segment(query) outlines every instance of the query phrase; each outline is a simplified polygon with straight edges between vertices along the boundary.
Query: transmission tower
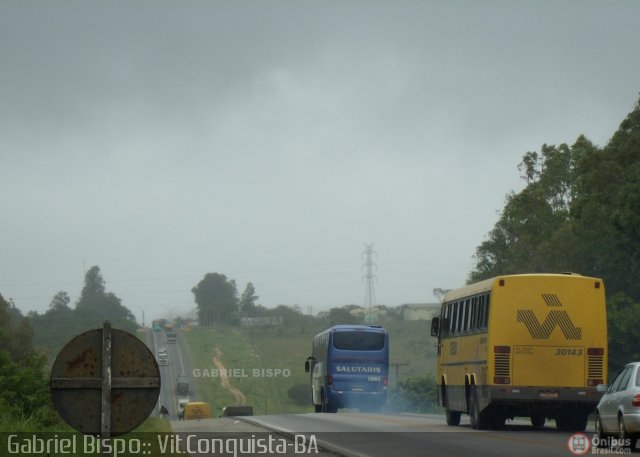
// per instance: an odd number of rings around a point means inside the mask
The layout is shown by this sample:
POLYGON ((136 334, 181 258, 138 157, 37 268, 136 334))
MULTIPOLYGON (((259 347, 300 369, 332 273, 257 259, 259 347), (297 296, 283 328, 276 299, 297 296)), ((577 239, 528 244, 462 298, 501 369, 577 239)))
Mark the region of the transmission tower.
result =
POLYGON ((368 305, 370 318, 371 318, 372 308, 375 304, 376 300, 375 298, 374 281, 376 278, 374 271, 376 264, 372 261, 375 254, 373 250, 374 243, 369 244, 365 244, 366 249, 362 254, 364 261, 362 268, 365 272, 363 278, 365 281, 365 297, 364 304, 368 305))

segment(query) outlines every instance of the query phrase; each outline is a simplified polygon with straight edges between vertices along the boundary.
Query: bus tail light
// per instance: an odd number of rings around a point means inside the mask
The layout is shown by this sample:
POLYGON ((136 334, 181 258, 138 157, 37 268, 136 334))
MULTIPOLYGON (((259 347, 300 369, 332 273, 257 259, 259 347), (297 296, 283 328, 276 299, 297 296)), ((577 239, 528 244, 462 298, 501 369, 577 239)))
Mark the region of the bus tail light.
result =
POLYGON ((332 375, 328 375, 327 377, 326 375, 326 384, 328 385, 332 385, 333 383, 333 377, 332 375))
POLYGON ((633 397, 632 404, 635 407, 640 407, 640 394, 638 394, 633 397))
POLYGON ((587 350, 587 354, 589 355, 596 356, 603 356, 604 354, 604 348, 588 348, 587 350))
POLYGON ((510 384, 510 379, 509 377, 499 376, 495 376, 494 379, 494 384, 510 384))
POLYGON ((511 351, 511 347, 509 346, 494 346, 494 353, 505 354, 509 354, 511 351))
POLYGON ((587 381, 587 385, 591 387, 593 387, 597 386, 601 384, 604 384, 603 379, 590 379, 587 381))

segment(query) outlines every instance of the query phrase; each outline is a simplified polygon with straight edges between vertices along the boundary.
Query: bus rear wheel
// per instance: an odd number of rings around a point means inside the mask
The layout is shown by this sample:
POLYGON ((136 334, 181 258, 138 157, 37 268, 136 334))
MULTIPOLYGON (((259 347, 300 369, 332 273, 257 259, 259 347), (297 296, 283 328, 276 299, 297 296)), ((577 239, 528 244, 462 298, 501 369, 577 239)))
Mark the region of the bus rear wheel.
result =
POLYGON ((544 426, 545 422, 546 419, 544 414, 538 414, 532 414, 531 417, 531 422, 532 426, 536 427, 540 427, 544 426))
POLYGON ((335 413, 337 412, 337 408, 333 403, 327 402, 324 406, 324 412, 329 413, 335 413))
POLYGON ((321 405, 317 405, 320 406, 321 410, 320 412, 331 413, 335 413, 337 412, 337 408, 334 403, 333 403, 326 399, 325 394, 324 396, 324 391, 321 391, 321 405))
POLYGON ((587 425, 588 416, 584 414, 579 414, 574 416, 567 414, 563 414, 563 415, 556 417, 556 426, 558 430, 563 431, 584 431, 587 425))
POLYGON ((446 416, 446 421, 447 425, 452 426, 457 426, 460 424, 461 416, 461 412, 459 411, 452 411, 448 409, 447 408, 445 412, 446 416))
POLYGON ((480 411, 480 408, 478 394, 475 386, 472 386, 470 394, 470 403, 471 407, 470 420, 472 428, 482 430, 487 429, 489 425, 488 416, 487 411, 480 411))

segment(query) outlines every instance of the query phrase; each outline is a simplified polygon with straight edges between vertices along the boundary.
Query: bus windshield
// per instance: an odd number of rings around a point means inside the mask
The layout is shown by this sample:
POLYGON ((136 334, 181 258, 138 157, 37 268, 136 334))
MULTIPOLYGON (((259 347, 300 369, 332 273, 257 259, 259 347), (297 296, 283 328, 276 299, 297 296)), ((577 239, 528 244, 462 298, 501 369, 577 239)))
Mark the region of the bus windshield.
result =
POLYGON ((385 344, 385 334, 381 332, 348 331, 340 331, 333 334, 333 344, 335 349, 342 350, 369 351, 379 351, 383 349, 385 344))

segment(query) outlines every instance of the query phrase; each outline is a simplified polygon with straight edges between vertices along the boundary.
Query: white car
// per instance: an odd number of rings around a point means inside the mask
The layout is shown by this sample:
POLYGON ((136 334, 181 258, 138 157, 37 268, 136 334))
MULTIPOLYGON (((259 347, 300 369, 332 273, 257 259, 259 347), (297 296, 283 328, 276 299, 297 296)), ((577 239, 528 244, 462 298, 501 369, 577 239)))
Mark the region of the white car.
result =
POLYGON ((599 391, 606 391, 596 409, 595 433, 602 445, 608 447, 608 437, 616 438, 619 446, 624 446, 634 450, 636 446, 636 441, 640 436, 640 362, 634 362, 628 364, 622 369, 609 386, 601 385, 597 386, 599 391))

